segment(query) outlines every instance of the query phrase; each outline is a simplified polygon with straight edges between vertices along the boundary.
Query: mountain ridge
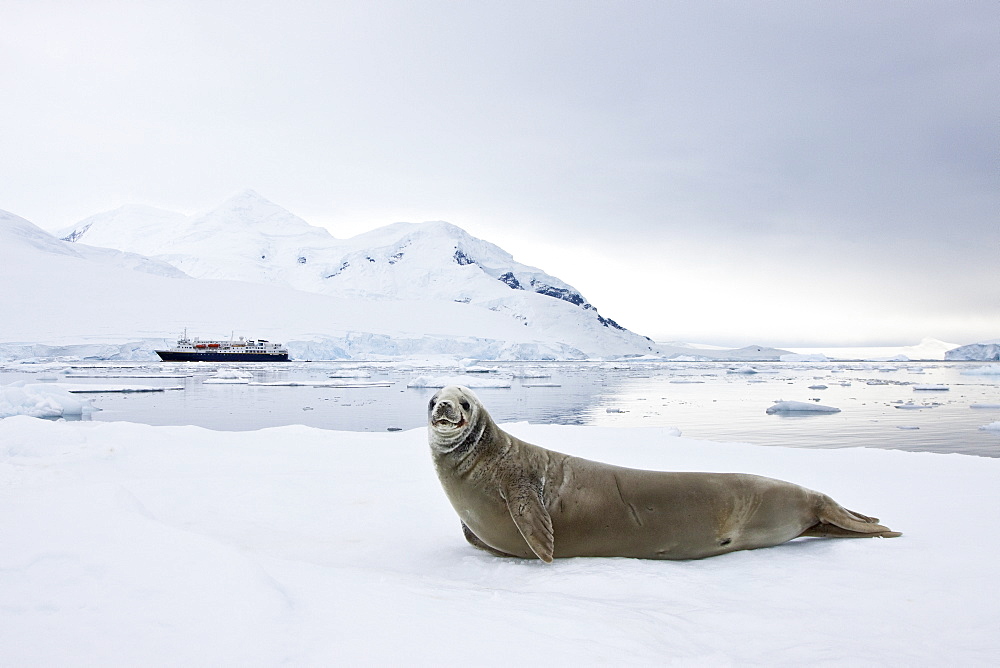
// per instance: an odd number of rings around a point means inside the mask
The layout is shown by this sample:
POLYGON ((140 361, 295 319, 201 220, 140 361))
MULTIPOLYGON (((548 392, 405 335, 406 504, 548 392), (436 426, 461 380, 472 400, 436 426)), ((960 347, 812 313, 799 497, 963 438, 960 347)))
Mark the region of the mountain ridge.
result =
POLYGON ((395 223, 345 239, 336 239, 328 230, 311 224, 251 190, 245 190, 203 214, 178 218, 160 210, 120 209, 92 216, 61 232, 65 240, 103 245, 147 255, 172 265, 195 278, 211 278, 275 284, 309 292, 362 299, 426 299, 466 303, 499 312, 553 334, 561 327, 579 327, 606 344, 635 349, 635 353, 654 352, 653 342, 601 315, 573 286, 543 270, 517 262, 509 252, 448 222, 395 223), (573 308, 550 308, 553 299, 573 308))

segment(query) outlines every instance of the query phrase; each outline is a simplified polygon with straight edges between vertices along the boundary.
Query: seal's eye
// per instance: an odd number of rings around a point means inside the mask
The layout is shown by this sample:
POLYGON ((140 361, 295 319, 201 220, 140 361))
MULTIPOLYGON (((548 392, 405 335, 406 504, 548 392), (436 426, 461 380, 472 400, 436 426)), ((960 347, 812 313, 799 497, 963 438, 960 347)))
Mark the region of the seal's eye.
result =
POLYGON ((430 400, 430 401, 428 405, 428 410, 429 412, 433 411, 436 401, 436 396, 430 400))
POLYGON ((463 399, 460 402, 460 404, 464 410, 468 411, 471 407, 469 402, 467 400, 463 399))

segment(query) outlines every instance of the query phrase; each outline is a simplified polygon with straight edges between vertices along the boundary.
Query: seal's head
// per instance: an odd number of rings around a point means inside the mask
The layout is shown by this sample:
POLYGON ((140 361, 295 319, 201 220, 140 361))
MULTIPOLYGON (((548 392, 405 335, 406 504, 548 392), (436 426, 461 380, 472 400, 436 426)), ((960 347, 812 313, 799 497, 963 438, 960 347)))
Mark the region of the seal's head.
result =
POLYGON ((451 452, 468 441, 468 437, 475 427, 482 422, 485 411, 478 399, 469 389, 459 386, 450 386, 442 389, 433 396, 428 405, 428 424, 431 447, 443 453, 451 452))

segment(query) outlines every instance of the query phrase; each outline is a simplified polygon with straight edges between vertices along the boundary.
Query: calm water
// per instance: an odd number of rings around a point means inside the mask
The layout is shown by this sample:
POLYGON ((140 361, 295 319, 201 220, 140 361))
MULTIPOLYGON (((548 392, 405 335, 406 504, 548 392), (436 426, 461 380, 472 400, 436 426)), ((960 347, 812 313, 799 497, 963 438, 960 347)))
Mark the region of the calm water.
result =
MULTIPOLYGON (((972 409, 970 404, 1000 404, 1000 376, 962 374, 984 363, 751 363, 496 363, 483 363, 498 372, 467 374, 468 383, 513 372, 547 377, 513 378, 510 388, 484 388, 475 390, 497 421, 617 426, 671 426, 691 438, 785 446, 831 448, 861 446, 1000 457, 1000 434, 978 428, 1000 420, 1000 409, 972 409), (769 415, 764 411, 777 400, 814 401, 843 410, 835 414, 769 415), (948 391, 916 390, 913 385, 945 385, 948 391), (749 365, 758 373, 742 373, 749 365)), ((406 387, 417 376, 458 376, 458 369, 394 363, 329 363, 221 365, 200 363, 92 364, 32 370, 11 365, 0 369, 0 384, 21 380, 103 386, 118 384, 184 388, 154 393, 87 393, 100 410, 88 418, 101 421, 131 421, 156 425, 197 425, 218 430, 245 430, 299 423, 332 430, 379 431, 416 428, 425 424, 425 406, 435 389, 406 387), (204 382, 220 370, 246 372, 254 382, 350 382, 352 378, 330 376, 365 375, 356 381, 385 383, 384 387, 261 386, 204 382)))

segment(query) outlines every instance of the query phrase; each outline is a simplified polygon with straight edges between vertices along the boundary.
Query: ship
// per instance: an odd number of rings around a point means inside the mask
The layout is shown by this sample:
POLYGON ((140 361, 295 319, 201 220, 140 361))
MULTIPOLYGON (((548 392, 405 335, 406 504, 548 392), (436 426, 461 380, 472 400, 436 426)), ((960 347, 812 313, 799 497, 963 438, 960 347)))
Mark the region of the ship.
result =
POLYGON ((220 362, 289 362, 288 350, 280 344, 261 339, 253 339, 245 340, 242 336, 237 340, 211 340, 189 339, 185 333, 173 348, 166 350, 154 350, 160 358, 164 362, 193 361, 220 362))

